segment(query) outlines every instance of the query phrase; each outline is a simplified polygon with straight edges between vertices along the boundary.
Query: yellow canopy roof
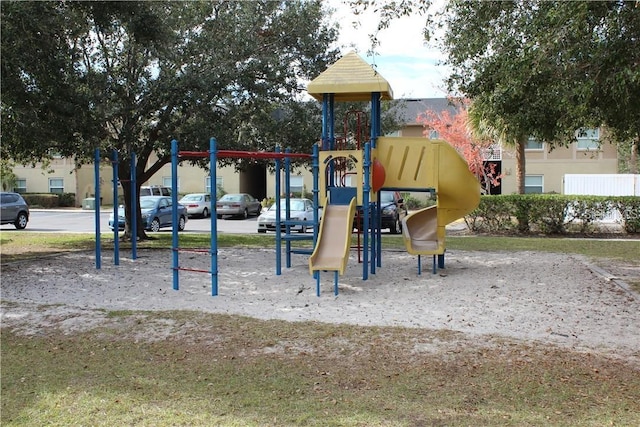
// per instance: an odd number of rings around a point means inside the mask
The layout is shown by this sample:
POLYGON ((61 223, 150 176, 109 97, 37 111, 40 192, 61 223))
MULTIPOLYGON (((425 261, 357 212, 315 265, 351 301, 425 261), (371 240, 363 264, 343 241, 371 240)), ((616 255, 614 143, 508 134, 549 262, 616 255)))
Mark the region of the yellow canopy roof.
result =
POLYGON ((323 100, 323 94, 333 93, 335 101, 370 101, 372 92, 381 92, 381 99, 393 99, 393 92, 388 82, 369 64, 353 51, 344 56, 329 67, 309 84, 307 90, 309 94, 319 101, 323 100))

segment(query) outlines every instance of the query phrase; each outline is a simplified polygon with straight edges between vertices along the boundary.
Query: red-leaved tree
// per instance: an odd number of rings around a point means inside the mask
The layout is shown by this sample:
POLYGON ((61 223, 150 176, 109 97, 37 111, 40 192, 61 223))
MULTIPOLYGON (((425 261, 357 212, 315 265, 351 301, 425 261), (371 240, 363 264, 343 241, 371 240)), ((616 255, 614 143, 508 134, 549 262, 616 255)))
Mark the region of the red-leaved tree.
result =
POLYGON ((456 109, 454 113, 447 110, 438 112, 431 110, 426 111, 417 117, 417 122, 423 124, 424 128, 423 134, 428 137, 435 130, 438 134, 438 138, 446 141, 454 147, 467 162, 471 171, 482 185, 484 194, 489 194, 491 186, 497 186, 501 177, 496 171, 495 164, 487 161, 493 148, 493 142, 473 139, 468 123, 468 100, 455 100, 456 109))

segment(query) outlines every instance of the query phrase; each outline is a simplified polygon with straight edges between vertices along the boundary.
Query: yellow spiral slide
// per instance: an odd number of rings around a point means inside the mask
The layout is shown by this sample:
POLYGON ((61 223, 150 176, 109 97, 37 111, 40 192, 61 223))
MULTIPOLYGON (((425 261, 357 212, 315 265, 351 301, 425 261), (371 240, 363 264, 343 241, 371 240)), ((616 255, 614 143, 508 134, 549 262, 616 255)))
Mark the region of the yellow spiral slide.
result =
POLYGON ((412 255, 430 254, 443 254, 445 249, 445 226, 463 217, 478 206, 480 199, 480 186, 475 176, 469 171, 467 163, 447 141, 421 138, 410 138, 382 137, 378 139, 375 155, 385 168, 386 174, 384 187, 391 188, 434 189, 437 195, 437 205, 419 210, 407 216, 403 221, 403 235, 406 249, 412 255))

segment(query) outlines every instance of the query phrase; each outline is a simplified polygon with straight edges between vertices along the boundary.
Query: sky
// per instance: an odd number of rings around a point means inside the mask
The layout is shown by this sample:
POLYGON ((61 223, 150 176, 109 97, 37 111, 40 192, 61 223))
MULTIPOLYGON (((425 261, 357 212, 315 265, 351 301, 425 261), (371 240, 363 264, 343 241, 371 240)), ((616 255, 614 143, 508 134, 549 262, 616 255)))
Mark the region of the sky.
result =
POLYGON ((446 68, 437 63, 444 58, 442 53, 433 47, 425 46, 422 34, 426 18, 418 16, 404 17, 393 22, 390 27, 382 31, 378 36, 381 43, 374 58, 365 55, 371 46, 369 34, 375 31, 377 24, 377 19, 371 13, 367 18, 353 15, 349 7, 342 4, 341 0, 328 0, 329 6, 337 10, 334 16, 339 20, 340 28, 339 45, 344 45, 343 53, 355 50, 367 63, 374 65, 378 71, 390 84, 396 99, 403 98, 441 98, 446 97, 445 82, 447 72, 446 68), (360 29, 354 29, 352 24, 354 20, 360 20, 360 29))

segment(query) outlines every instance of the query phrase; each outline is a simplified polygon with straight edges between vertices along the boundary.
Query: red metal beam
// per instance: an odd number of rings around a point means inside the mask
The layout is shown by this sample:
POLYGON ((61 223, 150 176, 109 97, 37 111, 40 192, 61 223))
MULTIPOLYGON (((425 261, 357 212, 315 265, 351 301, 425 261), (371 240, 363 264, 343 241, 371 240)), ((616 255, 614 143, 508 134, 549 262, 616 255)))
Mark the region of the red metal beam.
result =
MULTIPOLYGON (((266 152, 237 151, 229 150, 220 150, 216 152, 218 158, 243 158, 266 159, 279 159, 290 158, 311 159, 313 155, 302 153, 288 153, 266 152)), ((209 152, 179 151, 178 155, 183 158, 192 157, 209 157, 209 152)))

